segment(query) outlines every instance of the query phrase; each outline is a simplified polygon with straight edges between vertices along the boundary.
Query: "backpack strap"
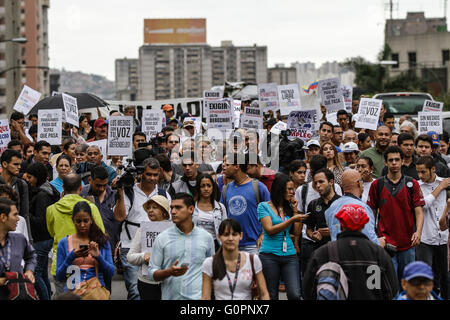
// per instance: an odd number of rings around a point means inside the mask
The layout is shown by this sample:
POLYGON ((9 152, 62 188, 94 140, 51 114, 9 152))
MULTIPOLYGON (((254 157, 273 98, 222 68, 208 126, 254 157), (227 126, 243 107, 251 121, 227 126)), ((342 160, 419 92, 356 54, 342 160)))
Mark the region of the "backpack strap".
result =
POLYGON ((227 213, 227 215, 229 211, 228 208, 226 198, 227 190, 228 188, 228 184, 224 184, 222 190, 222 195, 223 203, 225 206, 227 213))
POLYGON ((377 203, 379 203, 380 196, 382 191, 384 187, 385 181, 385 176, 383 176, 378 179, 377 180, 377 203))
POLYGON ((167 198, 167 193, 166 189, 159 187, 158 188, 158 195, 159 195, 163 196, 167 198))
POLYGON ((301 194, 302 198, 302 205, 303 213, 305 213, 307 212, 306 203, 306 199, 309 186, 309 183, 306 183, 306 184, 302 186, 301 194))
POLYGON ((328 251, 328 255, 331 262, 339 263, 339 257, 337 245, 337 241, 329 241, 327 245, 328 251))
POLYGON ((250 259, 252 274, 252 278, 254 278, 256 276, 254 266, 254 254, 252 253, 249 254, 250 259))
POLYGON ((256 202, 258 205, 261 201, 259 189, 259 180, 255 179, 252 179, 252 188, 255 196, 256 202))

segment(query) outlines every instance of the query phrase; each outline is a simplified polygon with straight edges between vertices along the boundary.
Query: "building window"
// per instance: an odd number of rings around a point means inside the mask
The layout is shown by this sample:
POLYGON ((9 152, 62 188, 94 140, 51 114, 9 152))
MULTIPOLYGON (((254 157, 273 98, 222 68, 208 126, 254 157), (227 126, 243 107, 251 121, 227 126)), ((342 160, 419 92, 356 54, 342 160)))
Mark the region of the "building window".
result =
POLYGON ((416 52, 408 52, 408 60, 409 68, 415 68, 416 66, 417 61, 416 52))
POLYGON ((442 50, 442 64, 445 65, 447 61, 450 61, 450 50, 442 50))
POLYGON ((393 69, 395 69, 399 68, 399 54, 397 53, 392 53, 391 58, 392 60, 397 62, 397 64, 393 65, 392 66, 393 69))

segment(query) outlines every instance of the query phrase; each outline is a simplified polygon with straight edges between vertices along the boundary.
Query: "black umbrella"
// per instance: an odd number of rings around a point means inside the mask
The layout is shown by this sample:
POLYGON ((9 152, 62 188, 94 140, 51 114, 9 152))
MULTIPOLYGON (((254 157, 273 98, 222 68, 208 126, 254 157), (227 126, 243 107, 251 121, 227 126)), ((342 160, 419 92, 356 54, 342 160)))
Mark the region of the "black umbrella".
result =
MULTIPOLYGON (((66 93, 69 95, 77 99, 78 110, 91 108, 104 107, 108 106, 107 102, 91 93, 66 93)), ((62 97, 62 93, 57 95, 47 97, 38 102, 31 110, 28 114, 37 114, 39 109, 60 109, 64 110, 64 105, 62 97)))

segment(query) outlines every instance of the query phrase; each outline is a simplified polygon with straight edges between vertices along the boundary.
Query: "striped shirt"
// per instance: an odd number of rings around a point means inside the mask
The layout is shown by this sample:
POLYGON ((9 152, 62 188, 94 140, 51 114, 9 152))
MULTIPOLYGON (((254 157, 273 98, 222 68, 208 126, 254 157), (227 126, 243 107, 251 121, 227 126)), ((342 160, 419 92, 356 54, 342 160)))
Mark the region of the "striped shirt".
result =
POLYGON ((154 281, 154 271, 167 269, 178 259, 179 261, 177 266, 181 266, 184 262, 189 264, 188 271, 182 276, 177 277, 171 276, 161 282, 162 300, 200 300, 202 292, 202 265, 205 259, 214 254, 214 244, 212 236, 202 228, 194 226, 193 230, 187 235, 180 230, 177 225, 164 231, 158 235, 153 246, 152 252, 149 264, 149 278, 154 281))

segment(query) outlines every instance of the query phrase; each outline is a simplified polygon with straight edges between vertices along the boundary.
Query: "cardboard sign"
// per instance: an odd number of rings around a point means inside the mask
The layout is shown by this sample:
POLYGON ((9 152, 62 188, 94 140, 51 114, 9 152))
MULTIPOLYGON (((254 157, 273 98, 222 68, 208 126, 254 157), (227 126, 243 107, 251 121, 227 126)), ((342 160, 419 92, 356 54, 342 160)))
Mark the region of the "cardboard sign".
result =
POLYGON ((296 111, 301 109, 300 101, 300 97, 299 88, 298 84, 289 84, 285 85, 278 86, 278 94, 280 110, 280 115, 288 115, 292 111, 296 111))
POLYGON ((0 122, 0 154, 4 152, 3 151, 7 149, 7 146, 8 144, 11 140, 11 134, 10 130, 9 123, 8 119, 1 119, 0 122))
POLYGON ((142 131, 146 134, 148 142, 153 136, 154 136, 158 133, 161 132, 163 124, 164 118, 164 113, 160 110, 158 110, 144 109, 142 113, 142 131))
POLYGON ((444 103, 438 102, 437 101, 425 100, 424 103, 423 107, 422 112, 442 112, 444 103))
POLYGON ((288 140, 293 140, 299 138, 302 140, 307 141, 311 139, 313 132, 318 130, 319 123, 317 118, 317 111, 315 108, 314 110, 292 111, 289 115, 287 124, 288 136, 288 140))
POLYGON ((103 160, 104 162, 107 158, 107 139, 101 139, 103 140, 98 140, 86 143, 90 146, 98 146, 103 156, 103 160))
POLYGON ((45 140, 52 145, 60 145, 62 140, 62 109, 52 109, 50 110, 46 109, 44 110, 38 110, 38 130, 37 141, 45 140))
POLYGON ((223 100, 211 101, 206 101, 208 111, 207 124, 208 128, 228 129, 232 129, 233 112, 230 103, 229 99, 221 99, 223 100))
POLYGON ((62 96, 65 112, 65 122, 66 122, 75 126, 78 128, 79 124, 78 108, 77 103, 77 99, 71 96, 64 93, 63 92, 62 96))
MULTIPOLYGON (((169 221, 140 221, 141 239, 141 252, 147 252, 152 253, 153 246, 156 239, 159 234, 165 230, 173 226, 173 222, 169 221)), ((148 267, 144 266, 142 268, 142 274, 148 277, 148 267)))
POLYGON ((440 113, 432 113, 428 111, 426 112, 418 112, 418 120, 419 134, 425 134, 429 132, 434 131, 439 134, 443 134, 442 121, 442 114, 440 113))
POLYGON ((357 120, 355 124, 355 128, 363 128, 371 130, 376 130, 378 126, 379 120, 380 111, 381 111, 382 100, 378 99, 362 98, 361 97, 359 106, 357 120))
POLYGON ((30 112, 33 107, 38 103, 41 96, 41 93, 31 88, 26 85, 24 85, 20 95, 17 100, 13 108, 13 109, 26 115, 30 112))
POLYGON ((322 101, 322 103, 326 108, 328 112, 336 112, 340 110, 345 108, 344 98, 342 94, 342 90, 339 78, 331 78, 333 79, 319 80, 319 90, 322 101))
POLYGON ((262 112, 267 112, 270 110, 274 111, 274 112, 279 109, 278 88, 277 84, 275 83, 265 83, 263 84, 259 84, 258 87, 258 91, 259 107, 264 111, 262 112))
POLYGON ((254 129, 258 130, 263 128, 263 122, 262 109, 258 107, 245 107, 244 109, 244 113, 242 119, 242 128, 249 129, 254 129))
POLYGON ((353 87, 349 85, 342 85, 341 88, 344 99, 345 108, 347 112, 352 112, 352 101, 353 87))
POLYGON ((132 116, 117 116, 113 117, 110 117, 109 121, 108 130, 108 134, 107 155, 128 156, 132 156, 132 143, 133 127, 134 121, 132 116))

